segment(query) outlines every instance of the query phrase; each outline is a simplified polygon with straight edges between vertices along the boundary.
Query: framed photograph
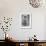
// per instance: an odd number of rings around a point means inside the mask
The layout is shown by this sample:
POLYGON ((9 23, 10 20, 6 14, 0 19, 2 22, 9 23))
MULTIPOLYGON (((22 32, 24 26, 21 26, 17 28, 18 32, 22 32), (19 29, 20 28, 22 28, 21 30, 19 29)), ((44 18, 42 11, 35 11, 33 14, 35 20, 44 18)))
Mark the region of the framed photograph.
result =
POLYGON ((20 24, 22 29, 30 29, 28 28, 32 29, 32 15, 30 14, 21 14, 20 21, 21 19, 20 24))

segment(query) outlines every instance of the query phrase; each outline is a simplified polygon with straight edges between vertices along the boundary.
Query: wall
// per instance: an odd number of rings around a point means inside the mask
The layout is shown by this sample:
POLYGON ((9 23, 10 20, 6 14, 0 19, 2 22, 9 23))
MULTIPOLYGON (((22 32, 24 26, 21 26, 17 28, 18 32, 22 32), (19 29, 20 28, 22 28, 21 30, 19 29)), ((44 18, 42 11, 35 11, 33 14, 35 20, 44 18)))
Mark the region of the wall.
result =
MULTIPOLYGON (((13 17, 13 20, 12 25, 10 31, 7 32, 9 33, 18 40, 26 40, 30 38, 28 37, 32 37, 35 33, 36 34, 38 39, 41 40, 42 40, 46 39, 45 37, 46 37, 45 35, 46 33, 45 34, 46 28, 45 29, 46 25, 45 27, 46 22, 45 24, 46 19, 45 21, 46 16, 45 18, 46 14, 46 8, 35 8, 31 7, 28 0, 0 0, 0 15, 1 17, 5 16, 8 17, 6 16, 11 17, 13 17), (21 13, 23 12, 26 13, 30 12, 28 13, 32 14, 32 29, 21 29, 20 26, 20 18, 19 18, 21 13)), ((1 39, 2 39, 2 35, 0 38, 1 39)), ((2 31, 1 32, 2 34, 2 31)))

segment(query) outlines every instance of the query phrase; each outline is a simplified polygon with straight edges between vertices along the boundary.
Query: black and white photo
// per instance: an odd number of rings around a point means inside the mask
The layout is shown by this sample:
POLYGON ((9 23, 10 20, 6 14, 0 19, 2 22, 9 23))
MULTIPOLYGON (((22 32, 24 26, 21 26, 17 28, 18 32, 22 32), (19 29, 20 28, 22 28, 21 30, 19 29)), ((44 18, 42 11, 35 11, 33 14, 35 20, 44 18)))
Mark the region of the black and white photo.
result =
POLYGON ((29 22, 30 18, 29 14, 27 15, 23 15, 21 16, 22 20, 21 24, 22 22, 22 26, 29 26, 29 22))
POLYGON ((20 24, 21 22, 21 28, 32 28, 32 15, 28 14, 21 14, 21 19, 20 24))

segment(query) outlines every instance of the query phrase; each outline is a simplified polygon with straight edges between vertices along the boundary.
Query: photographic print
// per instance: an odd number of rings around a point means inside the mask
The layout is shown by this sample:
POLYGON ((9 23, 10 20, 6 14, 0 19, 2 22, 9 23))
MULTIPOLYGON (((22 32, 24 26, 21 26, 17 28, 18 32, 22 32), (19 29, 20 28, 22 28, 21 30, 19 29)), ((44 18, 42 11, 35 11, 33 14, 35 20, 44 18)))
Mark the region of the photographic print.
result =
POLYGON ((29 26, 30 15, 29 17, 29 15, 25 16, 27 15, 23 15, 21 16, 22 20, 21 25, 24 26, 29 26))
POLYGON ((21 17, 21 28, 32 28, 32 15, 28 14, 22 14, 21 17))

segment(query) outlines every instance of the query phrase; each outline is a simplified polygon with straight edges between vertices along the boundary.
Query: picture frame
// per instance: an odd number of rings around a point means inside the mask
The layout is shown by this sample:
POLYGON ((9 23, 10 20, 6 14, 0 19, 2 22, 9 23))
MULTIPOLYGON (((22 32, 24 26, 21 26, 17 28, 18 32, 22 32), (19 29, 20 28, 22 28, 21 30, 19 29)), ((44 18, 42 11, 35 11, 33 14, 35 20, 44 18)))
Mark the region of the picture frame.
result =
POLYGON ((23 29, 32 29, 32 14, 30 13, 23 13, 21 14, 20 15, 20 28, 23 29))

